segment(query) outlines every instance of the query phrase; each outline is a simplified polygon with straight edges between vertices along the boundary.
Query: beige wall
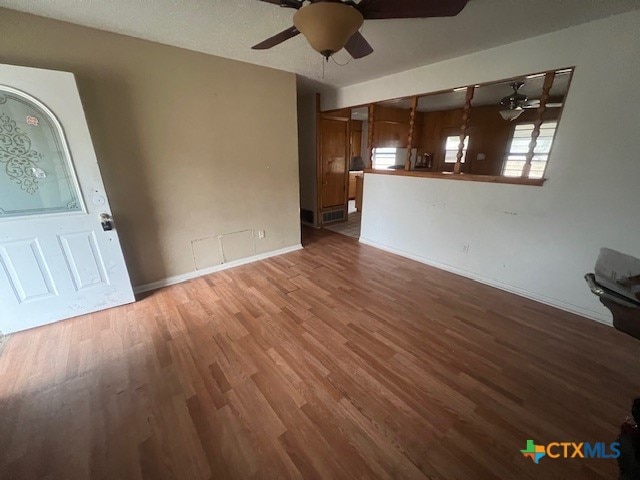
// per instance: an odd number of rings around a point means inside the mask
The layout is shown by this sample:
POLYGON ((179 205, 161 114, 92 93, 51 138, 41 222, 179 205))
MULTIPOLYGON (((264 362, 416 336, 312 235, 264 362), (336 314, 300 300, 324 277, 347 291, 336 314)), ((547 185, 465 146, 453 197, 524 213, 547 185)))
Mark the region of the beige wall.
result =
MULTIPOLYGON (((256 253, 268 252, 300 243, 295 75, 30 15, 0 9, 0 63, 64 70, 75 73, 104 180, 118 228, 133 284, 141 285, 195 270, 191 241, 251 229, 267 231, 265 239, 256 241, 256 253)), ((221 259, 215 238, 207 247, 202 262, 219 263, 221 259)))

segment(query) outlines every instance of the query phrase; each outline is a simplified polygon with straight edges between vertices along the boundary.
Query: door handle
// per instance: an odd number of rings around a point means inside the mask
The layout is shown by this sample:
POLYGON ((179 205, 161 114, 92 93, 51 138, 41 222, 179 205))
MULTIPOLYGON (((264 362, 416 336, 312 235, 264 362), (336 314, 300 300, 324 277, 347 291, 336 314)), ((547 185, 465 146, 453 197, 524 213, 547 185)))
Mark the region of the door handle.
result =
POLYGON ((101 225, 104 231, 110 231, 114 230, 115 227, 113 218, 110 214, 106 213, 102 213, 101 215, 100 213, 100 219, 101 225))

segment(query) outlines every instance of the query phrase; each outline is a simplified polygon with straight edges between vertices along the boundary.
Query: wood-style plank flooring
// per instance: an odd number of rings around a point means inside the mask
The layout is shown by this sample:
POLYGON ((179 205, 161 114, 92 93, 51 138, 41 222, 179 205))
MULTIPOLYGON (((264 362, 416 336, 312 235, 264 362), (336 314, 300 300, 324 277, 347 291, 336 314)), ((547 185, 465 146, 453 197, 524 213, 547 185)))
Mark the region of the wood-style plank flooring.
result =
POLYGON ((304 250, 208 276, 149 294, 137 303, 9 336, 0 354, 0 479, 233 479, 237 478, 526 479, 617 479, 616 460, 541 459, 539 466, 520 454, 528 438, 540 443, 555 441, 613 441, 633 399, 640 394, 640 343, 606 326, 359 244, 355 239, 323 231, 307 231, 304 250))

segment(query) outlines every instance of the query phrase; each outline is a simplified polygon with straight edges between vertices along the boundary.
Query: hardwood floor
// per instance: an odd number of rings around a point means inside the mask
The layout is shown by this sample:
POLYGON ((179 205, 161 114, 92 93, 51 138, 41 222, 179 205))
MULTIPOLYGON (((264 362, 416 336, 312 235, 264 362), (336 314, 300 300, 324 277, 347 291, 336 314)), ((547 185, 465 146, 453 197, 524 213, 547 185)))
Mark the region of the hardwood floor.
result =
POLYGON ((162 479, 306 478, 509 479, 617 479, 616 460, 542 459, 538 466, 520 454, 528 438, 540 443, 555 441, 613 441, 640 388, 640 344, 609 327, 359 244, 356 240, 328 232, 307 231, 305 250, 204 277, 150 294, 135 304, 9 336, 0 355, 0 477, 4 479, 162 479))

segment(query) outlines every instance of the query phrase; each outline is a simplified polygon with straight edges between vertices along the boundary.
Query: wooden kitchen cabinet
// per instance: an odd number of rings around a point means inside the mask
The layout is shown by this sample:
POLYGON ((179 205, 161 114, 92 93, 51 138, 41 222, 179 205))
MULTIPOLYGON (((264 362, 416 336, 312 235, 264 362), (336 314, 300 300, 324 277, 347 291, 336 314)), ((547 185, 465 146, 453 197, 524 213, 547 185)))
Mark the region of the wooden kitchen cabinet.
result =
POLYGON ((362 175, 362 172, 349 172, 348 195, 348 199, 351 200, 355 199, 357 194, 356 182, 356 178, 358 175, 362 175))

